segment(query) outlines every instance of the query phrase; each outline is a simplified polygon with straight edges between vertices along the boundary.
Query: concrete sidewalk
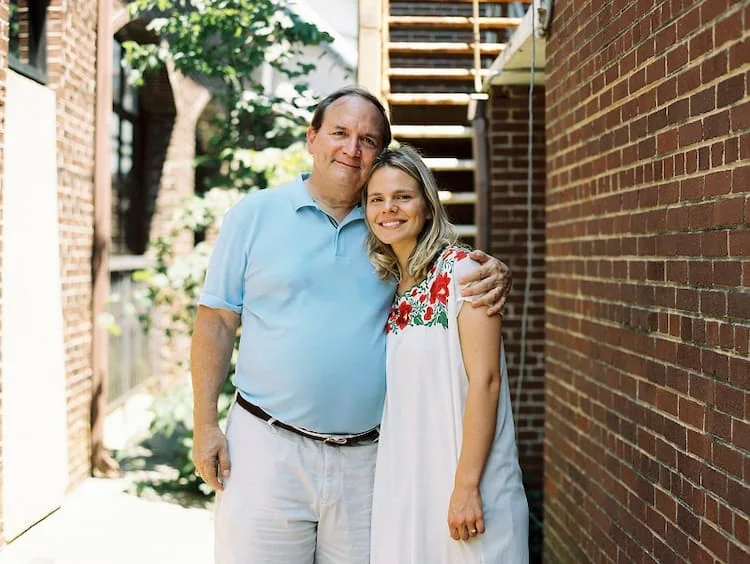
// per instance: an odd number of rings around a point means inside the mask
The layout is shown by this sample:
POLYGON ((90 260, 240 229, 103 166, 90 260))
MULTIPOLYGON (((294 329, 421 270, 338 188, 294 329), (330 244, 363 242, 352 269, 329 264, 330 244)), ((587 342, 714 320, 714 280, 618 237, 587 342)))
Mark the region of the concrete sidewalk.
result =
POLYGON ((129 482, 122 479, 115 480, 91 478, 66 497, 62 507, 0 551, 0 564, 170 564, 209 564, 213 558, 213 513, 203 508, 185 508, 169 502, 143 499, 125 492, 129 482))

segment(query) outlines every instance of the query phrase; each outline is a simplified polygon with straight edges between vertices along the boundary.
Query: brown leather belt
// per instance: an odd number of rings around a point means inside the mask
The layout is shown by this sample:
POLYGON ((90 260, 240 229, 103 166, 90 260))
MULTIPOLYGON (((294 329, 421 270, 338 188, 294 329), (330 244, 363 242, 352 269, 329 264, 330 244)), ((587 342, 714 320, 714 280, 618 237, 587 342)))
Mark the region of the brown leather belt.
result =
POLYGON ((290 425, 284 423, 275 419, 261 408, 245 399, 239 392, 236 396, 236 403, 251 414, 272 425, 310 439, 317 440, 333 446, 355 446, 364 443, 372 443, 377 441, 379 437, 379 426, 364 432, 356 434, 320 434, 290 425))

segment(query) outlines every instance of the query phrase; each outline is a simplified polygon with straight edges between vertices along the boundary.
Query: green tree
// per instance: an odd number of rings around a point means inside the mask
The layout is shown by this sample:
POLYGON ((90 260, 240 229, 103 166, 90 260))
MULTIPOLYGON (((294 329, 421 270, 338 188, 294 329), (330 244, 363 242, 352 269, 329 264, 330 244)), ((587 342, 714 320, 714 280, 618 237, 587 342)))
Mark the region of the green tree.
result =
POLYGON ((182 74, 199 78, 212 90, 214 106, 220 108, 208 129, 207 152, 198 163, 219 172, 208 180, 208 186, 247 188, 263 184, 264 176, 242 165, 242 156, 248 150, 259 150, 269 147, 285 147, 302 137, 308 122, 311 108, 317 101, 302 79, 313 69, 313 65, 299 61, 305 47, 330 42, 331 36, 302 19, 281 0, 136 0, 129 5, 131 16, 148 22, 147 27, 159 40, 151 44, 124 42, 128 64, 133 68, 133 80, 141 81, 145 74, 170 62, 182 74), (259 79, 260 69, 266 65, 279 72, 295 84, 283 96, 265 92, 259 79))
MULTIPOLYGON (((150 72, 168 63, 184 75, 195 77, 211 89, 218 111, 210 123, 207 151, 196 163, 218 172, 209 180, 207 193, 190 198, 175 212, 167 232, 150 245, 156 265, 134 276, 145 285, 139 309, 147 326, 154 311, 169 315, 168 334, 191 335, 198 295, 204 279, 213 235, 218 229, 225 212, 247 192, 286 182, 311 164, 302 139, 315 101, 302 80, 312 67, 297 60, 304 47, 330 41, 332 37, 299 18, 282 0, 136 0, 129 5, 132 17, 144 20, 157 39, 153 44, 124 43, 134 81, 139 82, 150 72), (284 97, 265 92, 258 78, 260 67, 269 65, 296 84, 284 97), (175 241, 187 232, 209 237, 196 245, 193 252, 178 256, 173 252, 175 241)), ((152 450, 171 451, 171 465, 177 469, 177 477, 152 486, 212 495, 196 477, 190 455, 192 444, 192 422, 189 390, 185 388, 171 392, 155 401, 150 443, 152 450)), ((232 386, 226 385, 220 404, 220 412, 226 415, 232 386)), ((234 371, 234 359, 229 373, 234 371)))

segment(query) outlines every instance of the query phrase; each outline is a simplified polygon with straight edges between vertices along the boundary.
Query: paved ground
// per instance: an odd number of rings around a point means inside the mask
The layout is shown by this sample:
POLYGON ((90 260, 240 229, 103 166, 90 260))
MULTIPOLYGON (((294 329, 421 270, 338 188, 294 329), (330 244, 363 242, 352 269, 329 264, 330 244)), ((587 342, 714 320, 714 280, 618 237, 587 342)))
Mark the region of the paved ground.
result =
POLYGON ((144 499, 124 492, 128 487, 128 480, 112 480, 91 478, 69 495, 60 509, 0 551, 0 564, 170 564, 206 564, 212 562, 212 512, 204 508, 186 508, 164 501, 144 499))
MULTIPOLYGON (((0 564, 208 564, 212 562, 213 512, 203 507, 185 507, 149 490, 141 497, 132 494, 138 481, 149 475, 157 477, 166 470, 157 467, 152 469, 124 468, 123 479, 90 478, 66 497, 61 508, 0 550, 0 564)), ((105 443, 115 452, 125 453, 136 459, 142 454, 134 443, 144 434, 150 420, 150 396, 135 396, 117 412, 109 415, 105 424, 105 443)))

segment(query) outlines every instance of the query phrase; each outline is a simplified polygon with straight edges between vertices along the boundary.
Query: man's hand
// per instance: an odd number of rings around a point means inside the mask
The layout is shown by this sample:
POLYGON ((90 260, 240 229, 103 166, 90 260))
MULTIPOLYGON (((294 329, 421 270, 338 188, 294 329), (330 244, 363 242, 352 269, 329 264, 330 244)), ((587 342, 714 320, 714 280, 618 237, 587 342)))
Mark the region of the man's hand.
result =
POLYGON ((483 266, 460 279, 459 283, 462 287, 462 296, 467 297, 476 297, 471 303, 473 307, 489 306, 486 312, 488 316, 502 313, 506 300, 512 286, 512 276, 510 270, 506 264, 480 250, 475 250, 470 253, 471 258, 483 266))
POLYGON ((196 469, 196 474, 204 480, 210 487, 220 491, 224 489, 224 480, 230 476, 230 463, 227 442, 224 434, 217 424, 199 426, 194 429, 194 438, 192 459, 196 469))

